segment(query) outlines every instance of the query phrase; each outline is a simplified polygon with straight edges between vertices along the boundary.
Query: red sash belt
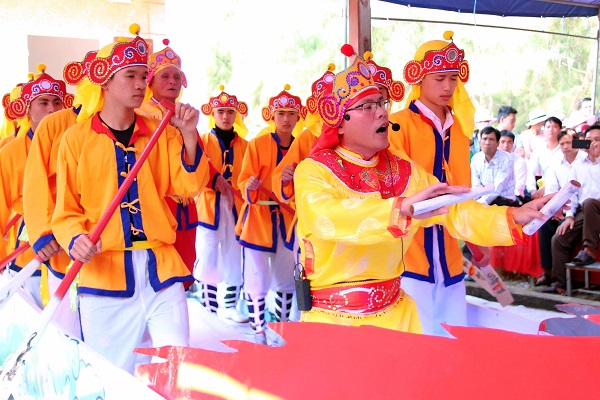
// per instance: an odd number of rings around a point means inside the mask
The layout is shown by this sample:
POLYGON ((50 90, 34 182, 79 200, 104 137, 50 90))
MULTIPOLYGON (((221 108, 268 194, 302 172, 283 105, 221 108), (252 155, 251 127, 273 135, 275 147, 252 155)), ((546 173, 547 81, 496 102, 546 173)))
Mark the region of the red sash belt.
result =
POLYGON ((373 314, 381 311, 395 303, 401 294, 400 285, 401 277, 389 280, 377 282, 356 282, 356 284, 335 286, 330 288, 311 290, 312 304, 313 307, 339 312, 354 314, 373 314))

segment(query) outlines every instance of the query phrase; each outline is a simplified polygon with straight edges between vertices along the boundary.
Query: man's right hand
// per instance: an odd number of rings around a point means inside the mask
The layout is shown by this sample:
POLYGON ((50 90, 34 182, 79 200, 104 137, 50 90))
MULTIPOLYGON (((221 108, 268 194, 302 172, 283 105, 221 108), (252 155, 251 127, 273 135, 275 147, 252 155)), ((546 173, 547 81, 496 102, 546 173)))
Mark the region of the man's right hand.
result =
POLYGON ((573 229, 574 225, 574 218, 570 216, 565 218, 563 222, 558 226, 556 233, 560 235, 561 235, 565 234, 568 230, 573 229))
POLYGON ((56 254, 61 252, 62 250, 56 241, 56 240, 53 239, 41 249, 37 252, 37 255, 42 258, 43 261, 46 261, 56 254))
POLYGON ((232 186, 228 183, 226 179, 219 175, 216 180, 215 187, 221 194, 226 200, 228 205, 233 208, 234 204, 233 200, 234 195, 232 186))
POLYGON ((256 176, 251 176, 248 180, 246 188, 248 190, 256 190, 262 184, 262 180, 260 180, 260 178, 256 176))
POLYGON ((76 259, 84 263, 88 263, 91 259, 93 255, 101 251, 101 240, 98 240, 95 246, 90 239, 88 235, 83 234, 78 236, 73 243, 70 253, 76 259))

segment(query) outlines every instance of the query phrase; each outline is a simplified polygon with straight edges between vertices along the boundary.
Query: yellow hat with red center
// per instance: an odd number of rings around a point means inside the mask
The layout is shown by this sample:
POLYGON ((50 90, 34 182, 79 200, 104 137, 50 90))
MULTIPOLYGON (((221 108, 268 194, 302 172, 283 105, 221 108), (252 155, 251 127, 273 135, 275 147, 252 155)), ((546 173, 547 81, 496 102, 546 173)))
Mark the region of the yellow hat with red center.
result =
POLYGON ((210 117, 209 120, 209 124, 211 127, 215 125, 213 114, 214 111, 220 109, 234 109, 236 112, 236 118, 233 125, 234 129, 238 136, 243 137, 247 134, 248 130, 243 121, 242 116, 246 116, 248 113, 248 105, 244 102, 240 102, 235 95, 230 95, 224 91, 224 85, 220 85, 218 89, 222 92, 218 95, 209 99, 208 103, 202 105, 201 108, 202 113, 210 117))
POLYGON ((453 41, 454 32, 446 31, 443 36, 445 40, 432 40, 421 45, 416 52, 414 58, 405 65, 404 72, 404 78, 412 87, 407 99, 405 108, 408 108, 411 102, 419 99, 421 92, 420 84, 425 76, 430 74, 450 72, 458 72, 458 78, 456 88, 448 104, 453 111, 455 120, 459 123, 465 135, 470 138, 475 127, 474 122, 475 110, 464 85, 468 80, 470 71, 468 63, 465 59, 465 53, 456 46, 453 41))
POLYGON ((23 84, 19 83, 10 92, 5 94, 2 98, 2 105, 4 109, 4 120, 2 125, 0 128, 0 140, 8 136, 15 134, 18 130, 16 122, 16 118, 14 115, 10 114, 10 110, 8 106, 11 100, 13 100, 19 97, 23 84))
POLYGON ((32 101, 38 97, 44 95, 49 95, 58 97, 61 101, 64 108, 72 106, 74 96, 66 92, 66 85, 64 81, 55 79, 45 72, 46 68, 45 64, 39 64, 37 67, 40 74, 33 76, 31 80, 22 86, 18 97, 9 101, 7 115, 8 119, 20 119, 26 117, 32 101))
POLYGON ((162 50, 152 54, 149 57, 148 63, 149 71, 147 78, 147 82, 150 83, 156 74, 161 70, 167 67, 171 66, 176 68, 180 71, 182 79, 182 85, 187 88, 187 79, 181 68, 182 63, 180 58, 169 45, 169 39, 164 39, 163 43, 166 47, 162 50))
POLYGON ((392 71, 388 68, 379 65, 373 61, 373 55, 370 51, 364 52, 364 59, 370 68, 373 80, 376 84, 385 88, 388 93, 389 99, 398 102, 404 98, 405 92, 405 88, 402 82, 393 80, 392 71))

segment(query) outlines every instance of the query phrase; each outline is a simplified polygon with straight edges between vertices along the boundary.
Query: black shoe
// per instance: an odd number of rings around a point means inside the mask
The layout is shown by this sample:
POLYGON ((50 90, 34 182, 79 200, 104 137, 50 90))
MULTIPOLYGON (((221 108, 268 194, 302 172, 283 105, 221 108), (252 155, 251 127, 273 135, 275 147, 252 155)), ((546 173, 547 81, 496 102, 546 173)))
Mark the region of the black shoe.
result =
POLYGON ((580 250, 578 254, 576 256, 571 262, 575 265, 582 266, 589 265, 595 263, 595 258, 590 255, 589 253, 584 250, 580 250))
POLYGON ((551 278, 549 274, 543 273, 543 275, 535 281, 535 286, 549 286, 551 283, 551 278))

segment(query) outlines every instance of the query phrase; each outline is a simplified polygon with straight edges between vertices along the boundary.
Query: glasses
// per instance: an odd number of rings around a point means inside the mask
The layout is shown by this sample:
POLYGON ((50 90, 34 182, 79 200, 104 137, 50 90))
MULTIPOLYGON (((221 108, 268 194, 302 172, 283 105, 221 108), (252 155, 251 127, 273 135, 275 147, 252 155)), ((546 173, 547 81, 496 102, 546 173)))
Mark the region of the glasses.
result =
POLYGON ((384 100, 386 99, 375 102, 368 102, 346 110, 347 111, 357 110, 359 109, 366 113, 371 114, 375 113, 378 106, 382 108, 387 111, 391 110, 390 109, 390 100, 384 100))

